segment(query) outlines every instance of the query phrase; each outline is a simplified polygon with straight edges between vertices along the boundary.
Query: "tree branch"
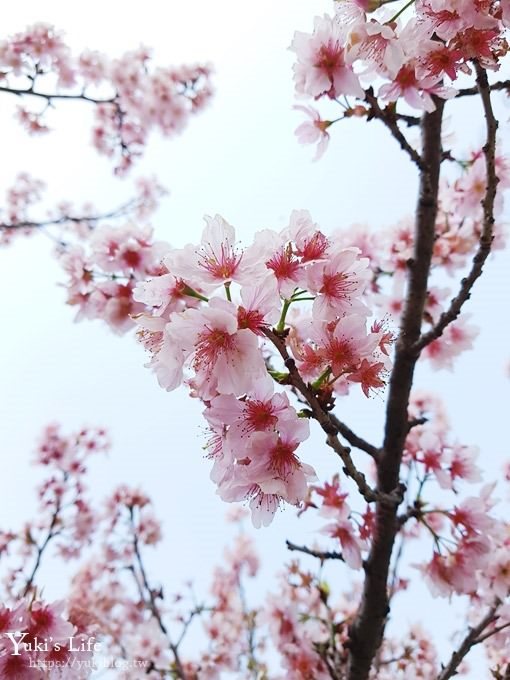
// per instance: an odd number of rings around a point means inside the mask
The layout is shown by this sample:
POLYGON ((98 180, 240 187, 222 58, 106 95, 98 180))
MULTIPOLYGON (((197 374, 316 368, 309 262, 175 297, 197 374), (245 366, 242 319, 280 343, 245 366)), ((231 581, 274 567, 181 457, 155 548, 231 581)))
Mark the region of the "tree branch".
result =
POLYGON ((297 551, 317 558, 323 562, 327 560, 339 560, 344 561, 342 554, 338 552, 321 551, 317 551, 309 548, 305 546, 299 546, 293 543, 286 539, 286 545, 289 551, 297 551))
POLYGON ((75 94, 49 93, 45 93, 37 91, 32 88, 21 89, 4 86, 0 86, 0 92, 11 94, 19 97, 26 96, 32 96, 44 99, 49 103, 53 100, 81 100, 96 104, 96 105, 105 104, 110 104, 115 103, 117 97, 113 97, 106 99, 97 99, 84 94, 85 93, 75 94))
MULTIPOLYGON (((421 156, 410 144, 398 126, 398 119, 397 115, 387 109, 383 110, 380 106, 377 98, 373 92, 373 88, 369 87, 365 92, 365 100, 369 103, 373 117, 382 121, 403 149, 420 170, 424 170, 424 164, 421 156)), ((369 115, 368 120, 371 119, 369 115)))
POLYGON ((333 412, 329 414, 331 420, 336 427, 340 435, 356 448, 365 452, 377 461, 379 456, 380 450, 376 447, 354 433, 346 424, 339 420, 333 412))
POLYGON ((386 505, 394 506, 400 504, 402 493, 401 488, 397 485, 387 493, 380 493, 371 488, 366 481, 365 475, 356 468, 350 454, 350 449, 342 444, 338 438, 338 430, 329 412, 324 409, 312 387, 306 384, 300 374, 293 359, 288 353, 284 334, 265 327, 263 332, 273 343, 279 352, 289 373, 289 382, 305 399, 311 409, 313 416, 327 435, 326 442, 340 457, 344 465, 343 470, 345 474, 353 479, 363 497, 368 503, 378 501, 386 505))
MULTIPOLYGON (((505 81, 500 81, 489 85, 489 90, 492 91, 510 90, 510 79, 505 81)), ((476 87, 461 89, 456 96, 455 99, 460 97, 469 96, 475 95, 479 93, 479 89, 477 85, 476 87)))
POLYGON ((133 548, 143 585, 147 595, 147 600, 143 597, 143 593, 141 593, 144 603, 148 606, 160 629, 168 641, 169 646, 174 656, 176 673, 178 678, 182 680, 186 680, 186 676, 180 658, 177 646, 171 640, 169 636, 168 630, 164 623, 156 601, 154 591, 150 585, 140 551, 138 537, 134 520, 134 509, 130 506, 129 511, 130 522, 133 535, 133 548))
MULTIPOLYGON (((423 155, 420 159, 420 183, 415 225, 413 258, 409 263, 409 279, 399 335, 396 345, 394 366, 391 376, 387 406, 384 444, 377 466, 378 483, 377 492, 387 493, 398 485, 401 461, 406 437, 409 431, 408 416, 409 398, 418 354, 412 347, 419 337, 426 298, 434 241, 440 168, 442 156, 441 133, 444 101, 435 97, 435 111, 424 114, 421 122, 423 155)), ((369 556, 365 564, 365 582, 361 603, 349 632, 349 658, 347 680, 367 680, 375 654, 381 643, 385 620, 389 612, 387 585, 392 552, 399 526, 397 519, 397 507, 378 503, 376 509, 374 535, 369 556)))
POLYGON ((403 527, 411 518, 418 519, 423 516, 423 508, 419 502, 415 501, 414 505, 408 507, 406 511, 397 517, 397 521, 399 528, 403 527))
POLYGON ((510 621, 495 627, 489 631, 484 634, 479 636, 476 640, 476 644, 479 644, 502 631, 510 627, 510 621))
POLYGON ((44 540, 41 545, 36 545, 36 559, 33 568, 28 577, 21 595, 22 598, 26 597, 29 593, 33 586, 36 575, 40 567, 43 555, 48 545, 51 541, 58 533, 56 529, 60 519, 61 502, 58 498, 54 511, 53 511, 48 531, 44 540))
POLYGON ((437 676, 437 680, 448 680, 456 674, 457 668, 472 648, 481 642, 485 638, 480 638, 481 635, 488 626, 498 618, 496 612, 500 604, 496 602, 490 609, 476 627, 470 628, 468 633, 458 648, 453 653, 447 665, 443 667, 441 673, 437 676))
POLYGON ((396 119, 401 121, 405 123, 409 127, 420 126, 420 118, 416 116, 395 112, 394 115, 396 119))
POLYGON ((462 280, 460 290, 456 297, 452 300, 448 309, 440 315, 439 319, 435 326, 421 337, 415 345, 415 350, 420 351, 436 339, 440 337, 448 325, 458 317, 464 304, 470 297, 473 286, 482 273, 484 265, 490 253, 494 235, 494 205, 498 181, 495 162, 496 136, 498 124, 493 111, 490 95, 490 87, 488 83, 486 71, 475 61, 475 66, 477 74, 477 85, 481 98, 484 110, 487 131, 486 142, 483 148, 486 164, 487 183, 485 195, 482 202, 483 212, 483 226, 477 251, 473 259, 470 273, 462 280))
POLYGON ((4 223, 0 222, 0 230, 10 231, 14 231, 18 229, 43 229, 50 226, 56 226, 68 223, 95 223, 103 220, 117 218, 130 213, 134 209, 141 203, 137 198, 132 200, 108 212, 88 216, 84 215, 80 216, 64 215, 57 218, 52 218, 45 220, 38 221, 24 220, 19 222, 9 223, 4 223))
POLYGON ((428 418, 423 416, 424 417, 417 417, 412 419, 408 421, 407 425, 408 431, 409 432, 415 427, 421 425, 422 425, 428 422, 428 418))

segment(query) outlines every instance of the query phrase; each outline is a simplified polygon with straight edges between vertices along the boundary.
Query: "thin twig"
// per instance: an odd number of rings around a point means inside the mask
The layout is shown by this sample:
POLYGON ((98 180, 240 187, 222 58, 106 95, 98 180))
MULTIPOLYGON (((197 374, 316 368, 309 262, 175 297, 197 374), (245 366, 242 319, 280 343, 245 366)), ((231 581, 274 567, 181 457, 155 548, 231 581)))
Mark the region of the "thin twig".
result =
POLYGON ((176 647, 178 648, 183 640, 187 632, 189 627, 196 616, 199 616, 205 611, 211 610, 209 608, 198 606, 193 609, 189 613, 187 617, 183 622, 183 628, 179 637, 175 644, 176 647))
POLYGON ((416 116, 395 112, 394 115, 396 119, 401 121, 405 123, 409 127, 420 126, 420 118, 416 116))
POLYGON ((414 346, 416 351, 420 351, 436 339, 440 337, 448 325, 458 317, 464 304, 470 297, 473 286, 482 273, 484 265, 490 253, 494 235, 494 206, 498 181, 495 160, 496 138, 498 124, 493 111, 486 71, 475 61, 478 89, 480 94, 485 114, 487 133, 486 142, 483 148, 486 164, 487 185, 485 195, 482 202, 483 212, 483 226, 477 251, 473 259, 471 269, 468 275, 462 280, 459 292, 451 302, 449 308, 441 314, 438 321, 434 327, 420 337, 414 346))
POLYGON ((480 622, 474 628, 470 628, 467 634, 458 648, 453 653, 447 665, 443 667, 441 673, 438 675, 436 680, 448 680, 455 675, 460 664, 473 647, 477 645, 481 640, 479 639, 484 630, 494 621, 499 617, 496 613, 499 606, 499 602, 492 606, 480 622))
POLYGON ((186 676, 180 659, 177 646, 171 640, 169 636, 168 630, 162 619, 162 616, 157 605, 154 591, 150 585, 142 558, 139 545, 138 536, 135 525, 134 518, 134 510, 132 506, 129 509, 130 520, 133 536, 133 548, 143 585, 147 594, 147 598, 142 598, 148 606, 160 629, 168 641, 169 646, 174 656, 177 675, 182 680, 186 680, 186 676))
POLYGON ((397 516, 397 521, 399 528, 403 527, 410 519, 418 519, 423 516, 423 509, 419 502, 415 501, 414 505, 408 507, 406 511, 401 514, 397 516))
POLYGON ((61 506, 60 498, 58 498, 55 509, 53 513, 47 535, 41 545, 36 546, 37 553, 35 562, 31 572, 28 577, 21 595, 22 598, 26 597, 32 588, 35 577, 40 567, 41 563, 42 557, 49 543, 59 532, 54 530, 58 524, 61 506))
POLYGON ((350 450, 342 445, 335 434, 327 434, 326 443, 339 455, 344 465, 343 472, 355 482, 359 491, 367 503, 378 502, 395 507, 399 505, 402 499, 403 491, 402 487, 396 486, 391 492, 385 493, 381 493, 374 489, 367 483, 365 475, 361 471, 357 469, 350 454, 350 450))
POLYGON ((117 97, 113 97, 106 99, 97 99, 84 94, 85 93, 75 94, 51 93, 40 92, 30 88, 23 89, 17 88, 13 88, 5 86, 0 86, 0 92, 11 94, 19 97, 26 96, 32 96, 45 99, 46 101, 50 102, 55 99, 60 100, 81 100, 98 105, 103 104, 110 104, 115 103, 117 97))
POLYGON ((377 461, 380 452, 379 448, 371 444, 355 433, 333 413, 330 413, 330 418, 337 428, 340 435, 356 448, 365 452, 377 461))
MULTIPOLYGON (((505 81, 500 81, 489 85, 489 90, 492 91, 510 90, 510 79, 505 81)), ((479 89, 476 85, 475 87, 462 89, 458 91, 458 93, 455 98, 475 95, 479 93, 479 89)))
POLYGON ((408 432, 410 432, 414 427, 425 424, 429 421, 427 417, 417 417, 409 420, 407 424, 408 432))
POLYGON ((368 88, 365 92, 365 100, 370 104, 372 116, 378 119, 388 128, 392 135, 421 171, 424 169, 424 164, 421 156, 410 144, 401 130, 398 125, 398 118, 393 112, 387 109, 381 109, 377 98, 374 94, 373 88, 368 88))
POLYGON ((79 216, 63 215, 57 218, 52 218, 40 221, 35 221, 27 220, 11 223, 4 223, 0 222, 0 230, 35 229, 43 229, 50 226, 56 226, 68 223, 94 223, 103 220, 116 218, 127 214, 137 206, 141 202, 137 199, 133 199, 113 210, 100 214, 87 216, 85 215, 79 216))
POLYGON ((486 633, 480 636, 476 640, 476 644, 479 644, 502 631, 510 627, 510 622, 505 622, 507 623, 495 627, 486 633))
POLYGON ((241 577, 241 573, 238 576, 238 590, 244 619, 246 623, 246 627, 248 651, 248 657, 247 670, 252 672, 251 673, 253 680, 257 680, 259 673, 260 664, 257 660, 255 651, 256 647, 255 633, 256 627, 255 623, 254 612, 249 611, 245 592, 241 577))
POLYGON ((288 353, 284 335, 267 327, 263 332, 273 343, 279 352, 289 373, 289 382, 305 399, 312 411, 314 417, 327 435, 326 443, 338 454, 343 463, 343 470, 346 475, 352 478, 362 496, 368 503, 377 501, 394 506, 401 502, 401 488, 395 489, 388 493, 380 493, 371 488, 362 472, 357 469, 350 454, 350 449, 342 444, 338 438, 338 429, 331 418, 331 414, 323 408, 312 387, 305 383, 298 370, 294 360, 288 353))
POLYGON ((322 551, 317 551, 309 548, 305 546, 300 546, 293 543, 286 539, 286 545, 289 551, 297 551, 314 557, 318 559, 322 562, 329 560, 339 560, 344 561, 342 554, 338 552, 322 551))

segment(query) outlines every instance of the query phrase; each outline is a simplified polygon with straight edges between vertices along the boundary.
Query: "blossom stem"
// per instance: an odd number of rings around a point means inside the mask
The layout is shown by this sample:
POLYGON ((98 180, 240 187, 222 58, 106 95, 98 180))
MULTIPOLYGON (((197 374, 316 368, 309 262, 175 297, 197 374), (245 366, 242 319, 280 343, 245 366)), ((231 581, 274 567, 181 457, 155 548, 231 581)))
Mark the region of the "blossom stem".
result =
POLYGON ((388 24, 392 23, 407 9, 412 5, 414 4, 415 0, 409 0, 387 23, 388 24))
POLYGON ((313 389, 319 389, 322 385, 328 379, 331 374, 331 369, 332 368, 328 367, 323 372, 311 385, 313 389))
POLYGON ((315 297, 309 296, 305 297, 293 297, 290 302, 309 301, 315 300, 315 297))
POLYGON ((205 302, 209 302, 209 298, 206 297, 202 295, 192 288, 186 284, 183 291, 185 295, 198 299, 205 302))
POLYGON ((278 323, 276 327, 276 331, 280 333, 284 330, 285 326, 285 321, 287 313, 292 301, 292 299, 285 299, 284 302, 280 318, 278 323))

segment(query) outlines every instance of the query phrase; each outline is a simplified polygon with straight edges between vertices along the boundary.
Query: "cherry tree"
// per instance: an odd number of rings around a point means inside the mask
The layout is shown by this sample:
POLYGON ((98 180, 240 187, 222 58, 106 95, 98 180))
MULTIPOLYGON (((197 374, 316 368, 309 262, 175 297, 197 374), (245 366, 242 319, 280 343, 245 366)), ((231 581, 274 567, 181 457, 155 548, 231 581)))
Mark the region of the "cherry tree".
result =
MULTIPOLYGON (((99 509, 93 509, 84 484, 90 453, 108 448, 105 431, 88 429, 66 436, 50 425, 38 449, 37 461, 51 472, 39 491, 41 509, 36 520, 20 530, 0 533, 0 555, 14 562, 7 572, 0 628, 3 634, 0 667, 5 678, 86 677, 99 667, 91 640, 103 642, 120 677, 214 678, 219 677, 359 680, 424 678, 444 680, 469 671, 469 652, 483 644, 487 677, 510 677, 510 527, 506 518, 510 469, 503 471, 505 489, 484 478, 483 453, 451 431, 445 403, 414 382, 417 362, 427 362, 433 370, 453 367, 459 354, 472 348, 478 330, 465 309, 492 251, 504 247, 504 194, 510 175, 493 102, 508 95, 510 82, 498 77, 507 67, 508 2, 418 0, 405 3, 338 0, 329 15, 315 18, 308 33, 296 32, 292 41, 297 110, 306 117, 295 132, 300 142, 317 144, 316 160, 328 152, 328 141, 354 118, 385 127, 420 179, 415 215, 381 231, 358 226, 326 234, 305 208, 292 211, 284 230, 262 229, 247 245, 239 243, 234 228, 222 215, 206 216, 201 241, 178 248, 157 240, 144 221, 163 192, 155 181, 141 183, 137 198, 105 214, 65 205, 41 220, 31 216, 42 185, 24 174, 10 190, 0 229, 3 243, 39 231, 52 235, 67 291, 67 302, 77 308, 77 318, 100 319, 119 335, 133 331, 161 388, 183 389, 202 404, 211 479, 222 502, 235 503, 231 518, 242 527, 213 575, 210 594, 197 596, 191 587, 169 596, 151 579, 144 552, 161 540, 160 526, 145 492, 120 485, 99 509), (248 513, 255 528, 269 527, 285 504, 317 517, 322 538, 286 542, 290 552, 313 560, 317 568, 311 572, 295 559, 285 566, 278 591, 256 605, 247 598, 246 582, 257 575, 259 559, 240 522, 248 513), (451 598, 466 611, 467 629, 459 632, 449 657, 442 659, 427 630, 435 624, 424 612, 419 625, 391 627, 392 613, 411 588, 401 569, 407 561, 436 597, 451 598), (473 98, 486 133, 481 149, 468 139, 463 157, 450 149, 444 115, 461 98, 473 98), (379 441, 372 442, 341 419, 342 403, 355 393, 380 396, 386 416, 379 441), (45 602, 36 576, 51 544, 60 560, 80 560, 64 603, 45 602), (313 431, 321 433, 339 468, 332 479, 320 479, 300 448, 313 431), (185 642, 195 621, 201 621, 206 643, 189 651, 185 642), (37 639, 53 639, 48 648, 38 648, 37 639), (321 571, 332 564, 328 583, 321 571), (348 588, 337 588, 351 575, 348 588)), ((168 134, 180 132, 189 115, 202 108, 211 93, 207 66, 151 70, 146 51, 131 52, 115 62, 91 51, 74 58, 52 27, 38 25, 1 43, 2 92, 43 102, 43 109, 20 108, 19 120, 31 133, 45 132, 49 108, 66 98, 96 107, 95 147, 114 159, 116 172, 126 173, 141 152, 151 127, 168 134)))

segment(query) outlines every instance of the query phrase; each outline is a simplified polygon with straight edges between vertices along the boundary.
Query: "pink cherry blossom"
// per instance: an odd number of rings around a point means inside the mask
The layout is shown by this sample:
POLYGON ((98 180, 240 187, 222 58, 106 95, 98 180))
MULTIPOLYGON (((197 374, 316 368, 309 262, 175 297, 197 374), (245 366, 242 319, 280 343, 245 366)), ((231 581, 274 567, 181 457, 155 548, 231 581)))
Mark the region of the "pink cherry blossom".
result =
POLYGON ((319 98, 324 95, 334 98, 342 94, 364 98, 364 93, 357 78, 345 60, 345 46, 342 31, 336 22, 326 15, 315 18, 313 35, 297 32, 294 37, 291 48, 297 55, 298 61, 294 67, 294 75, 297 93, 319 98))
POLYGON ((307 278, 308 290, 318 295, 313 304, 313 313, 319 318, 331 320, 344 314, 366 314, 368 310, 364 303, 360 299, 369 279, 368 260, 364 258, 359 258, 359 250, 355 248, 341 250, 324 263, 316 263, 307 269, 307 278))
POLYGON ((199 379, 204 380, 203 389, 205 393, 210 394, 217 390, 219 393, 241 395, 249 391, 252 382, 255 378, 265 376, 265 365, 258 349, 257 337, 248 329, 238 330, 236 309, 234 305, 220 299, 210 299, 210 307, 203 309, 187 309, 181 315, 173 313, 164 331, 173 348, 172 355, 161 359, 170 370, 182 368, 187 360, 199 379))
POLYGON ((327 128, 331 125, 331 121, 322 120, 318 111, 311 107, 296 105, 293 107, 305 114, 309 119, 302 123, 296 128, 295 133, 298 139, 301 144, 313 144, 318 143, 314 160, 319 160, 324 154, 328 146, 330 137, 327 128))

